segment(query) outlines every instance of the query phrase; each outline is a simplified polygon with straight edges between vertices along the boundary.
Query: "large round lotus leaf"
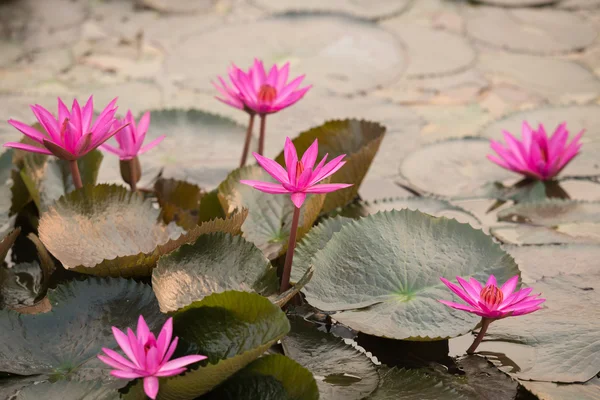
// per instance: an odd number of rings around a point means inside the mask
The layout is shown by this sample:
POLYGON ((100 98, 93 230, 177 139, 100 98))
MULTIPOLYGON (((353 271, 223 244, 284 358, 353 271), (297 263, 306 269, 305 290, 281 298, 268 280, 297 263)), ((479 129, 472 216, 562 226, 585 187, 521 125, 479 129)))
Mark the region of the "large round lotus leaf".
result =
MULTIPOLYGON (((75 188, 73 184, 68 162, 53 157, 35 153, 26 153, 22 159, 21 177, 40 212, 46 211, 51 204, 67 193, 73 191, 75 188)), ((103 158, 102 152, 94 150, 77 161, 82 181, 84 185, 95 185, 103 158)))
MULTIPOLYGON (((369 90, 394 81, 401 75, 406 59, 401 42, 391 33, 371 23, 340 15, 295 14, 277 16, 243 24, 228 25, 186 37, 167 55, 166 66, 170 73, 181 76, 181 85, 211 93, 216 93, 211 83, 218 75, 226 75, 228 65, 234 60, 240 68, 247 68, 259 54, 269 69, 272 63, 282 64, 289 60, 292 65, 291 76, 306 75, 306 83, 322 90, 339 94, 350 94, 369 90), (285 32, 285 40, 273 32, 285 32)), ((307 97, 319 95, 308 92, 307 97)))
MULTIPOLYGON (((183 180, 205 187, 214 187, 227 176, 228 172, 238 166, 244 142, 245 128, 230 119, 198 110, 187 110, 173 109, 151 111, 151 123, 146 138, 147 143, 162 135, 167 135, 167 138, 147 154, 140 156, 140 160, 142 168, 142 179, 138 186, 146 186, 162 171, 162 177, 183 180)), ((118 161, 115 157, 112 163, 105 162, 102 167, 100 175, 100 181, 121 181, 118 165, 118 161)))
POLYGON ((597 160, 597 156, 600 146, 600 106, 595 105, 550 107, 517 112, 490 124, 483 128, 481 135, 489 138, 502 139, 502 131, 506 130, 519 137, 521 136, 521 129, 523 121, 528 121, 532 127, 537 127, 541 122, 550 134, 561 123, 566 122, 571 138, 581 131, 585 130, 582 140, 583 145, 580 153, 561 173, 565 176, 591 176, 600 175, 600 166, 597 160))
POLYGON ((143 315, 152 331, 158 331, 166 319, 160 312, 151 287, 130 280, 91 278, 84 281, 73 281, 49 291, 48 296, 52 309, 47 313, 35 315, 22 315, 12 311, 0 310, 0 329, 2 336, 0 343, 0 371, 22 375, 42 374, 58 377, 77 377, 84 380, 108 380, 110 368, 96 358, 102 347, 118 348, 111 331, 111 325, 123 329, 136 326, 139 315, 143 315))
MULTIPOLYGON (((348 156, 344 159, 347 163, 331 177, 329 183, 350 183, 354 186, 327 194, 323 208, 324 213, 347 204, 356 197, 361 184, 364 179, 385 135, 386 128, 378 123, 354 119, 344 120, 328 121, 322 125, 301 133, 293 142, 299 155, 304 153, 314 141, 318 138, 319 148, 318 161, 328 153, 330 160, 343 154, 348 156)), ((284 166, 284 156, 282 151, 277 158, 278 162, 284 166)))
POLYGON ((311 229, 307 235, 298 244, 294 255, 292 272, 291 273, 291 281, 298 282, 310 267, 312 259, 318 251, 324 248, 326 244, 330 241, 333 235, 341 230, 343 226, 352 222, 352 218, 338 217, 326 219, 311 229))
POLYGON ((63 197, 51 206, 42 216, 39 223, 39 231, 40 239, 52 254, 68 269, 74 269, 79 272, 106 275, 148 275, 157 260, 146 260, 144 255, 153 252, 157 247, 180 236, 181 231, 164 225, 158 221, 160 211, 154 208, 149 200, 120 186, 103 184, 96 186, 86 186, 63 197), (140 262, 132 264, 109 262, 119 257, 140 255, 140 262))
POLYGON ((428 197, 407 197, 405 198, 398 198, 380 199, 369 202, 365 201, 360 201, 349 205, 341 209, 337 214, 342 216, 356 219, 383 211, 407 209, 418 211, 438 217, 445 217, 451 219, 455 219, 460 222, 468 223, 475 227, 481 224, 474 215, 463 209, 445 200, 428 197))
POLYGON ((419 400, 466 399, 452 388, 446 385, 440 380, 430 375, 426 372, 417 369, 413 370, 401 369, 396 368, 390 369, 384 368, 381 372, 381 383, 376 392, 365 399, 372 400, 419 400))
POLYGON ((291 322, 291 332, 282 341, 285 354, 307 368, 314 376, 319 377, 317 381, 321 400, 360 400, 372 393, 379 385, 379 376, 372 361, 365 355, 335 336, 317 330, 314 324, 299 318, 294 318, 291 322))
POLYGON ((12 400, 38 400, 42 399, 47 400, 120 400, 119 392, 114 388, 107 386, 103 383, 97 383, 92 381, 88 382, 61 380, 54 383, 46 382, 29 386, 20 391, 12 400))
POLYGON ((204 195, 204 193, 198 186, 185 181, 181 181, 173 179, 160 178, 154 183, 154 188, 156 196, 162 211, 162 215, 164 223, 169 223, 173 221, 185 229, 190 229, 196 226, 199 220, 198 214, 201 201, 204 195))
POLYGON ((551 227, 563 224, 577 222, 600 223, 600 202, 584 202, 568 200, 551 199, 546 201, 540 202, 519 204, 503 210, 498 213, 498 217, 499 221, 506 221, 524 223, 535 225, 541 225, 551 227))
POLYGON ((184 375, 171 378, 161 379, 159 399, 174 400, 190 400, 208 392, 263 354, 266 350, 289 331, 290 325, 284 312, 264 297, 253 293, 230 291, 211 295, 174 314, 174 333, 188 342, 198 345, 199 353, 207 356, 208 360, 200 368, 189 371, 184 375))
POLYGON ((559 384, 550 382, 520 381, 520 384, 524 386, 527 390, 542 400, 596 400, 600 395, 600 378, 596 377, 583 384, 559 384))
MULTIPOLYGON (((488 334, 489 339, 521 344, 529 347, 533 350, 534 358, 529 368, 514 373, 519 379, 561 382, 584 382, 594 377, 600 369, 600 341, 598 335, 600 327, 600 275, 597 271, 580 275, 561 275, 536 281, 533 286, 534 292, 542 294, 546 301, 542 310, 523 316, 495 321, 490 327, 488 334)), ((513 358, 507 348, 506 355, 509 359, 513 358)), ((565 265, 566 270, 571 266, 565 265)))
MULTIPOLYGON (((576 103, 592 102, 600 89, 600 81, 596 75, 582 64, 566 59, 555 57, 541 57, 536 55, 516 54, 500 51, 480 51, 478 58, 478 70, 489 76, 493 76, 495 84, 499 87, 505 86, 516 87, 520 97, 524 92, 529 98, 529 102, 542 102, 545 98, 548 102, 561 103, 578 102, 576 103)), ((566 117, 562 122, 569 121, 566 117)), ((511 94, 507 96, 515 96, 511 94)))
MULTIPOLYGON (((264 193, 240 182, 241 179, 275 182, 270 175, 259 166, 255 165, 241 168, 234 171, 219 185, 218 196, 223 208, 228 214, 239 208, 245 208, 249 209, 249 215, 242 227, 245 238, 256 245, 269 259, 273 259, 284 253, 287 248, 294 208, 289 195, 285 194, 274 194, 264 193)), ((301 239, 310 228, 320 213, 325 199, 325 195, 309 195, 302 207, 299 222, 297 240, 301 239)))
POLYGON ((406 74, 406 78, 421 78, 458 73, 473 65, 476 59, 476 52, 467 39, 462 36, 439 29, 435 29, 415 24, 407 24, 405 18, 397 18, 383 22, 382 26, 399 36, 406 45, 409 56, 409 62, 406 74))
POLYGON ((400 168, 401 175, 410 182, 413 187, 421 191, 449 197, 470 197, 485 196, 489 191, 489 184, 497 181, 501 182, 519 176, 501 168, 487 159, 486 155, 492 151, 488 140, 472 138, 457 140, 451 140, 432 144, 415 151, 406 158, 400 168))
POLYGON ((260 358, 249 365, 214 391, 207 395, 207 399, 220 400, 278 400, 282 399, 293 400, 324 400, 320 395, 312 373, 291 359, 281 355, 275 354, 260 358))
POLYGON ((576 14, 547 8, 511 9, 504 9, 493 7, 479 7, 469 10, 466 25, 466 31, 471 38, 493 46, 518 52, 524 52, 542 55, 582 50, 594 42, 598 33, 593 23, 576 14))
POLYGON ((333 0, 325 2, 318 0, 282 0, 275 2, 267 0, 250 0, 255 4, 261 8, 276 12, 311 11, 326 12, 341 12, 363 18, 372 19, 377 19, 387 17, 398 14, 405 10, 411 4, 411 0, 333 0))
POLYGON ((567 272, 571 274, 579 274, 583 275, 597 271, 600 257, 600 245, 574 244, 571 245, 553 245, 531 246, 506 246, 505 249, 514 259, 522 272, 522 278, 524 282, 531 283, 546 278, 550 278, 567 272))
POLYGON ((175 311, 203 298, 213 293, 219 293, 230 290, 247 291, 255 291, 261 293, 269 292, 268 288, 277 287, 278 283, 276 272, 260 250, 251 243, 239 236, 234 236, 224 233, 214 233, 200 236, 193 244, 185 245, 166 256, 161 257, 152 275, 153 289, 163 312, 175 311))
POLYGON ((324 311, 340 311, 333 318, 358 331, 377 336, 398 339, 427 340, 451 337, 466 333, 476 325, 478 318, 471 314, 457 311, 440 303, 439 299, 451 299, 453 295, 440 280, 441 276, 452 280, 456 276, 471 276, 484 281, 493 273, 501 283, 520 272, 515 263, 490 237, 466 224, 444 218, 437 218, 415 211, 403 210, 378 213, 348 224, 335 234, 322 250, 318 251, 312 260, 315 270, 313 278, 304 289, 307 301, 312 305, 324 311))

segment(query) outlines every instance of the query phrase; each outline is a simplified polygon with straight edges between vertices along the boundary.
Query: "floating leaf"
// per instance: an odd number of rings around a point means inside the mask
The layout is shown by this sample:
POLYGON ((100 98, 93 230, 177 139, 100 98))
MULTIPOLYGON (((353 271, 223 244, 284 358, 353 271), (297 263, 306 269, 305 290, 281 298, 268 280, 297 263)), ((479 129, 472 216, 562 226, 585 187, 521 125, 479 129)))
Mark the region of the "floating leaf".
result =
POLYGON ((488 160, 485 155, 491 152, 489 140, 473 138, 458 139, 435 143, 420 149, 407 156, 400 168, 401 175, 410 182, 411 186, 422 192, 457 198, 484 197, 489 195, 489 185, 494 182, 503 182, 519 176, 503 169, 488 160))
POLYGON ((21 390, 14 400, 37 400, 41 399, 48 400, 120 400, 119 392, 114 388, 107 386, 103 383, 61 380, 54 383, 47 382, 31 385, 21 390))
POLYGON ((600 395, 600 378, 596 377, 583 384, 559 384, 550 382, 520 381, 520 384, 524 386, 527 390, 535 395, 541 400, 596 400, 600 395))
POLYGON ((505 250, 514 258, 519 267, 522 272, 522 278, 524 282, 535 282, 544 278, 549 278, 564 274, 578 274, 582 275, 595 272, 598 268, 598 261, 600 258, 600 245, 574 244, 570 245, 552 245, 530 246, 505 246, 505 250))
POLYGON ((279 400, 283 399, 296 400, 319 400, 319 393, 315 380, 309 371, 291 359, 281 355, 267 355, 253 362, 219 387, 206 396, 206 400, 212 399, 217 400, 279 400))
MULTIPOLYGON (((324 213, 347 204, 357 196, 361 183, 366 175, 384 137, 386 130, 384 126, 374 122, 352 119, 341 120, 329 121, 322 125, 301 133, 293 142, 299 155, 304 153, 315 140, 319 140, 319 150, 318 161, 327 154, 329 154, 329 160, 346 153, 345 165, 331 177, 329 183, 350 183, 354 186, 327 194, 323 208, 324 213)), ((275 159, 284 166, 283 152, 275 159)))
MULTIPOLYGON (((67 161, 61 160, 54 157, 35 153, 27 153, 22 160, 22 167, 20 175, 32 198, 40 212, 46 211, 50 205, 64 195, 74 190, 69 164, 67 161)), ((103 156, 100 151, 94 150, 78 160, 78 164, 82 181, 84 185, 93 185, 96 183, 103 156)))
POLYGON ((203 196, 198 210, 199 216, 198 224, 199 223, 212 220, 218 218, 224 219, 226 216, 220 203, 218 193, 218 189, 216 189, 207 193, 203 196))
MULTIPOLYGON (((547 55, 582 50, 594 42, 597 32, 592 22, 576 14, 548 8, 531 8, 505 9, 493 7, 481 7, 470 10, 467 14, 466 32, 473 39, 502 49, 541 55, 547 55)), ((518 5, 522 6, 523 1, 518 0, 518 5)), ((538 0, 537 3, 544 4, 542 0, 538 0)))
POLYGON ((365 355, 335 336, 317 330, 314 324, 297 317, 291 320, 291 332, 282 341, 285 354, 305 367, 316 377, 321 400, 361 400, 377 389, 379 382, 379 376, 372 361, 365 355))
POLYGON ((404 198, 392 198, 375 200, 371 202, 361 201, 351 204, 341 209, 337 214, 342 216, 356 219, 383 211, 407 209, 418 211, 439 217, 453 218, 460 222, 468 223, 475 227, 479 226, 480 224, 476 217, 467 211, 445 200, 428 197, 408 197, 404 198))
MULTIPOLYGON (((273 259, 284 253, 287 248, 294 207, 289 195, 275 195, 261 192, 249 186, 240 183, 240 179, 246 179, 264 181, 274 181, 260 166, 248 166, 233 171, 224 182, 219 185, 219 198, 224 210, 229 214, 236 209, 245 208, 249 209, 249 216, 242 227, 245 238, 256 245, 269 259, 273 259)), ((309 195, 301 210, 297 239, 301 239, 310 228, 320 213, 325 199, 325 195, 309 195)))
POLYGON ((552 227, 558 225, 577 222, 600 223, 600 202, 587 202, 553 199, 541 202, 534 202, 516 205, 507 209, 503 210, 498 213, 498 217, 499 221, 503 221, 523 223, 552 227))
MULTIPOLYGON (((160 175, 165 178, 172 178, 185 181, 205 187, 214 187, 225 178, 230 171, 239 165, 239 157, 243 146, 245 127, 239 125, 231 119, 198 110, 167 109, 167 110, 151 110, 151 123, 146 137, 147 141, 153 140, 164 134, 168 134, 168 139, 152 150, 150 154, 141 156, 140 161, 142 168, 142 178, 139 186, 148 186, 153 177, 160 175)), ((100 177, 100 182, 121 177, 117 167, 118 163, 115 160, 112 164, 103 166, 100 177)))
POLYGON ((263 9, 279 13, 290 12, 342 12, 362 18, 372 19, 376 20, 391 16, 402 12, 411 5, 410 0, 379 0, 373 1, 368 4, 349 0, 332 0, 327 2, 323 2, 319 0, 281 0, 276 2, 272 2, 267 0, 252 0, 253 3, 263 9))
MULTIPOLYGON (((534 286, 535 292, 541 292, 546 301, 542 310, 516 318, 508 318, 494 322, 487 333, 489 339, 521 344, 531 348, 534 356, 530 367, 514 373, 519 379, 560 382, 584 382, 594 377, 600 369, 600 343, 598 336, 600 316, 600 274, 595 272, 581 275, 571 274, 545 278, 536 282, 534 286)), ((512 358, 510 351, 506 347, 506 356, 512 358)), ((524 351, 519 345, 516 351, 524 351)))
POLYGON ((369 400, 437 400, 449 398, 456 399, 465 399, 453 389, 449 387, 436 378, 419 369, 410 370, 393 368, 391 369, 384 369, 381 373, 381 383, 378 389, 370 396, 366 398, 369 400))
POLYGON ((278 281, 276 271, 258 248, 241 237, 223 233, 215 233, 200 236, 193 244, 185 245, 166 256, 161 257, 152 275, 153 288, 163 312, 175 311, 189 305, 195 301, 199 301, 213 293, 220 293, 228 290, 266 292, 269 288, 278 287, 278 281))
POLYGON ((170 179, 159 178, 155 183, 154 187, 157 198, 162 210, 163 220, 165 223, 174 222, 186 229, 190 229, 194 227, 198 224, 198 212, 201 200, 204 194, 198 186, 187 182, 170 179))
POLYGON ((552 228, 553 227, 522 225, 496 227, 490 228, 490 233, 500 241, 507 244, 526 245, 565 244, 600 244, 600 224, 594 223, 590 224, 582 223, 574 223, 572 224, 567 224, 552 228))
POLYGON ((161 380, 159 400, 190 400, 208 392, 256 359, 289 331, 289 323, 284 313, 267 299, 257 294, 242 292, 229 291, 211 295, 177 312, 174 316, 175 334, 187 341, 198 345, 199 353, 208 356, 208 362, 196 370, 192 370, 181 376, 161 380))
POLYGON ((332 237, 322 250, 318 251, 312 260, 316 273, 304 290, 308 303, 324 311, 341 311, 335 314, 334 319, 358 331, 372 335, 396 339, 427 340, 457 336, 466 333, 478 323, 478 317, 467 313, 458 312, 438 302, 439 299, 450 299, 452 295, 441 281, 439 277, 471 276, 484 281, 493 273, 500 282, 520 273, 512 258, 499 247, 490 237, 466 224, 444 218, 437 218, 415 211, 403 210, 378 213, 348 224, 332 237))
POLYGON ((96 186, 88 186, 68 194, 57 201, 42 216, 39 223, 39 231, 40 239, 52 254, 68 269, 73 269, 79 272, 103 275, 141 276, 149 275, 156 261, 146 255, 154 252, 156 248, 179 236, 181 232, 157 222, 160 211, 154 208, 149 200, 145 200, 136 193, 132 193, 120 186, 103 184, 96 186), (124 263, 116 258, 135 255, 136 262, 124 263))
POLYGON ((0 371, 22 375, 42 374, 57 377, 77 377, 84 380, 111 380, 108 367, 96 358, 102 347, 117 348, 111 329, 111 324, 120 328, 135 327, 139 316, 143 314, 151 330, 157 330, 166 319, 159 311, 158 304, 149 286, 129 280, 92 278, 84 281, 72 281, 47 292, 53 310, 43 314, 33 315, 23 315, 12 311, 0 310, 0 330, 4 336, 0 344, 0 371))
POLYGON ((318 251, 322 249, 330 241, 334 234, 340 231, 342 227, 352 222, 352 219, 344 217, 335 217, 326 219, 310 230, 310 231, 296 247, 291 275, 291 280, 297 282, 309 268, 311 265, 312 259, 318 251))

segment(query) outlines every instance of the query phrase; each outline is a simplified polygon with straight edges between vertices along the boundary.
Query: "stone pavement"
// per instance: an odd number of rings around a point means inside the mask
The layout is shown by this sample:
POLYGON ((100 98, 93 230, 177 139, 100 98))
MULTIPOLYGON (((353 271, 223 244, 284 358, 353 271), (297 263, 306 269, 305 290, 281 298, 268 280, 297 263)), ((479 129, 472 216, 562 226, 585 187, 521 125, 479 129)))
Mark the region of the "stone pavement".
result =
MULTIPOLYGON (((211 80, 225 74, 230 61, 245 68, 257 56, 267 63, 291 61, 292 74, 304 74, 313 88, 296 106, 268 118, 267 154, 274 157, 280 150, 286 135, 292 136, 327 119, 357 117, 382 122, 389 130, 362 190, 366 198, 407 194, 393 184, 402 158, 420 146, 443 139, 477 135, 489 124, 512 112, 552 106, 571 106, 556 112, 558 120, 573 120, 600 135, 600 38, 600 0, 491 0, 472 2, 456 0, 0 0, 0 120, 14 118, 33 122, 28 105, 35 102, 55 110, 56 95, 69 98, 94 95, 99 107, 118 95, 121 111, 129 108, 137 113, 149 109, 174 108, 195 108, 226 116, 245 126, 246 115, 215 100, 211 80)), ((21 134, 3 122, 0 126, 0 140, 19 140, 21 134)))

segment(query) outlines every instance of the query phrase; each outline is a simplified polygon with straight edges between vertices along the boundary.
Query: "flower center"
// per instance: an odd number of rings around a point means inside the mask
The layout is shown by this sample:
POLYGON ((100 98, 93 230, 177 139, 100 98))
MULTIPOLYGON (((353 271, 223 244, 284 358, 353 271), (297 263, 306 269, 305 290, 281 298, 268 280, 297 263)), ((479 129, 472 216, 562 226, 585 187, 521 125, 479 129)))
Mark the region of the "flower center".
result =
POLYGON ((301 175, 304 171, 304 166, 301 160, 297 162, 296 171, 296 184, 298 184, 299 179, 301 175))
POLYGON ((146 355, 150 349, 157 346, 155 345, 157 344, 155 339, 151 337, 149 337, 144 346, 144 350, 146 355))
POLYGON ((270 104, 274 102, 277 96, 277 90, 273 87, 267 84, 265 84, 260 87, 258 94, 258 98, 259 102, 264 103, 270 104))
POLYGON ((481 291, 480 295, 481 299, 485 302, 486 305, 496 307, 502 303, 503 299, 503 293, 497 286, 493 285, 488 285, 481 291))

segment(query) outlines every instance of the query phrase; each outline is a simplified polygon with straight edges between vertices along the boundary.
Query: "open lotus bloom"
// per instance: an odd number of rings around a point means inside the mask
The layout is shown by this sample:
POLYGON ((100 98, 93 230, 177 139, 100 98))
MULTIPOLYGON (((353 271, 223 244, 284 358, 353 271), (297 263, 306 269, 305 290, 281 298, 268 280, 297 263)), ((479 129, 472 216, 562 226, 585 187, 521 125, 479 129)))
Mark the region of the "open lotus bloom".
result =
POLYGON ((312 86, 300 88, 304 75, 298 77, 288 83, 289 63, 280 68, 274 64, 267 74, 262 61, 255 59, 254 63, 247 73, 233 65, 229 71, 229 77, 233 86, 230 86, 219 76, 221 86, 214 84, 223 97, 216 97, 221 101, 236 108, 263 115, 277 112, 299 101, 312 86))
POLYGON ((58 119, 41 105, 32 105, 31 108, 38 121, 44 129, 43 133, 25 123, 10 119, 8 122, 29 138, 39 143, 42 147, 21 143, 5 143, 4 146, 20 149, 32 152, 56 156, 62 159, 72 161, 78 159, 101 145, 125 126, 114 127, 116 108, 116 98, 108 104, 92 125, 93 113, 93 99, 91 95, 86 104, 82 108, 76 100, 74 100, 70 111, 59 97, 58 100, 58 119))
POLYGON ((201 355, 192 355, 170 360, 176 349, 178 341, 176 336, 172 341, 173 325, 172 317, 168 319, 162 328, 158 338, 150 331, 142 315, 140 315, 137 328, 137 336, 129 327, 126 334, 115 327, 112 328, 115 339, 127 357, 127 359, 115 351, 107 348, 103 348, 105 355, 98 355, 99 360, 116 369, 111 371, 111 375, 124 379, 130 379, 143 378, 145 395, 155 400, 159 390, 159 377, 166 377, 178 375, 186 371, 188 365, 208 358, 201 355))
POLYGON ((99 148, 119 156, 121 160, 130 160, 141 154, 146 152, 155 147, 163 141, 166 136, 164 135, 161 136, 142 147, 150 122, 150 113, 146 112, 140 119, 137 125, 131 111, 128 111, 126 117, 122 120, 116 120, 113 124, 113 129, 117 129, 122 126, 126 126, 116 134, 115 138, 120 148, 116 148, 106 143, 99 148))
POLYGON ((541 309, 540 305, 546 300, 542 298, 538 298, 539 294, 530 295, 532 288, 526 288, 515 291, 518 281, 518 275, 511 278, 499 288, 495 278, 492 274, 484 286, 473 277, 468 281, 460 277, 457 277, 460 286, 454 284, 443 278, 440 278, 444 284, 464 301, 467 303, 466 305, 443 300, 438 300, 442 303, 455 309, 462 310, 479 315, 483 318, 492 319, 498 319, 513 316, 528 314, 541 309))
POLYGON ((491 147, 498 155, 487 155, 489 160, 504 168, 538 180, 549 180, 556 176, 578 153, 581 147, 580 139, 583 134, 583 130, 567 145, 569 134, 565 123, 558 126, 552 136, 549 138, 542 124, 534 131, 527 122, 523 122, 521 142, 506 131, 503 132, 507 148, 495 140, 491 140, 491 147))
POLYGON ((327 153, 315 168, 315 164, 318 154, 318 143, 316 139, 299 161, 296 148, 288 136, 285 143, 284 154, 286 167, 285 169, 275 161, 254 153, 253 154, 259 165, 267 171, 278 183, 247 180, 239 181, 263 192, 275 194, 290 194, 292 201, 297 208, 301 207, 308 193, 327 193, 352 186, 351 184, 317 184, 322 180, 334 174, 345 164, 343 160, 345 154, 335 158, 325 165, 328 157, 327 153))

